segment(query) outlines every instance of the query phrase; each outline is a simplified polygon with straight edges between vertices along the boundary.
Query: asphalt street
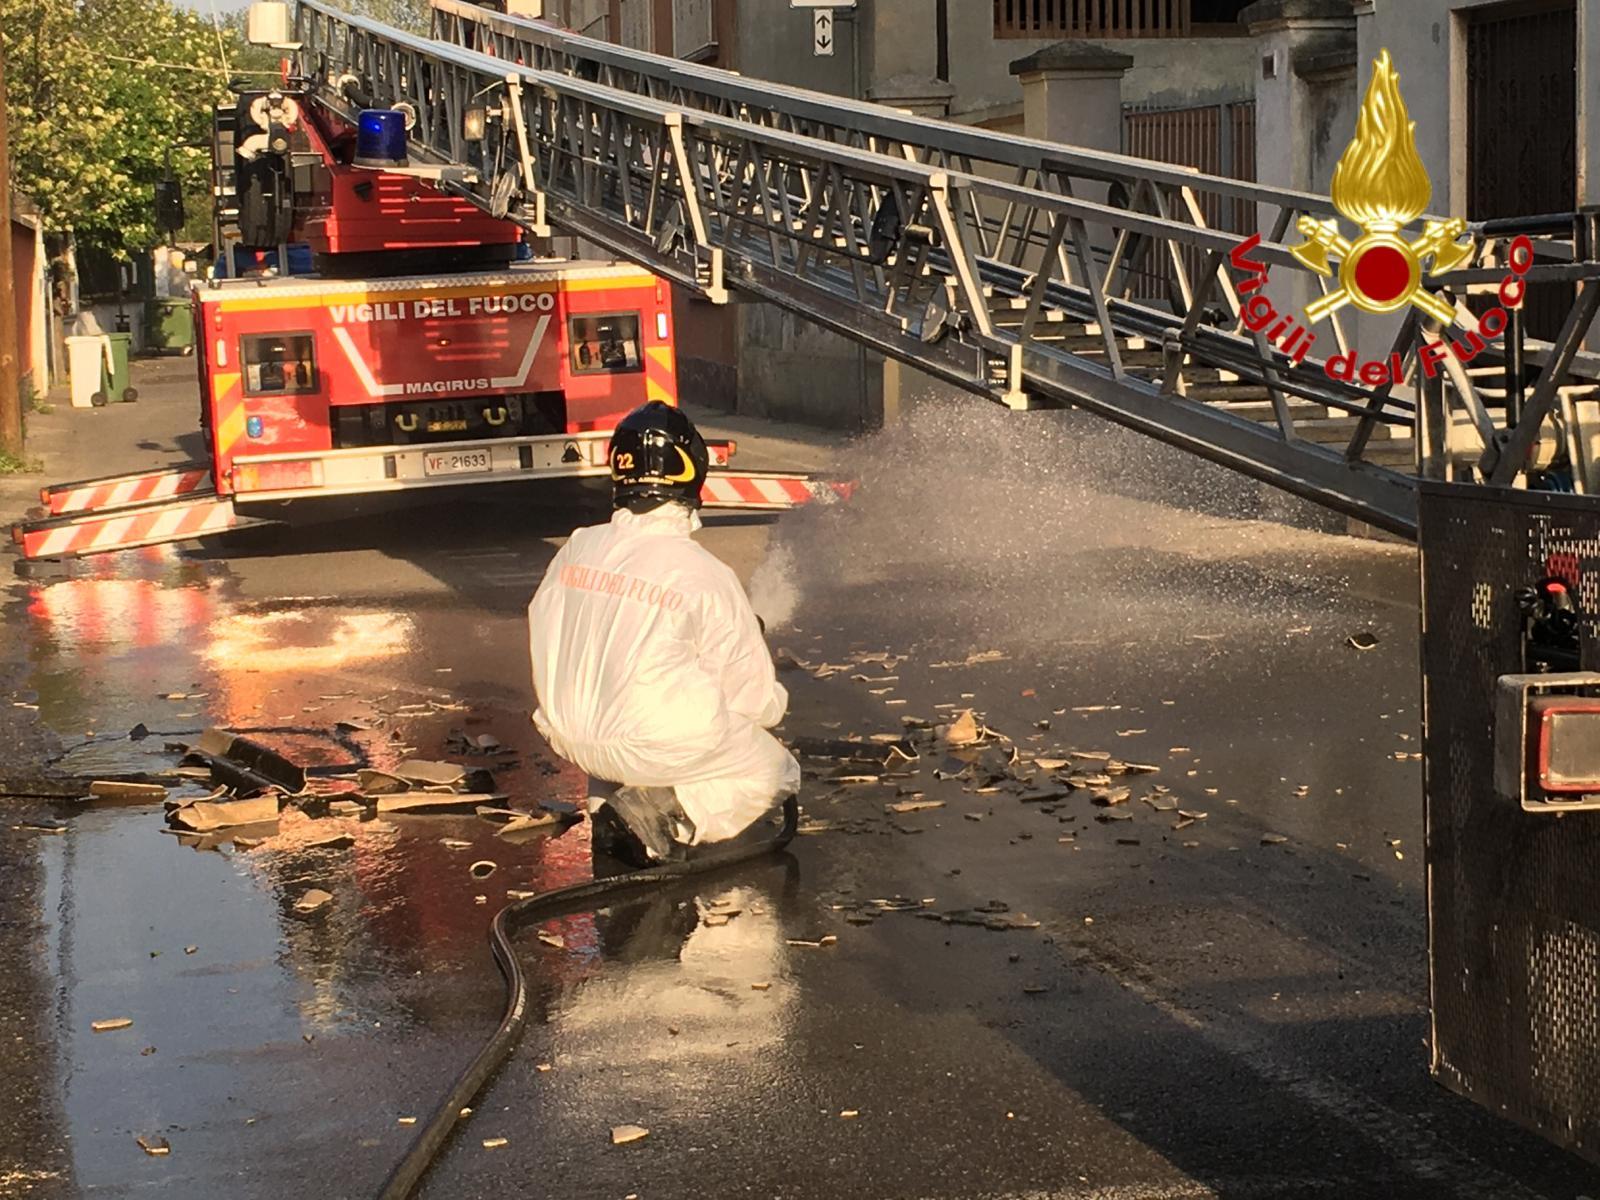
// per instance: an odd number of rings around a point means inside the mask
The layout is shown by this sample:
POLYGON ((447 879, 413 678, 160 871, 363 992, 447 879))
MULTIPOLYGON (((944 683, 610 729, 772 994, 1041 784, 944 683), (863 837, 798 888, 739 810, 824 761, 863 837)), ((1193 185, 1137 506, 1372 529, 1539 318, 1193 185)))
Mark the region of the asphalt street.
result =
MULTIPOLYGON (((861 1197, 1002 1200, 1337 1196, 1574 1199, 1599 1187, 1595 1170, 1452 1095, 1429 1079, 1415 555, 1405 546, 1344 536, 1319 514, 1072 414, 1011 414, 970 403, 919 406, 898 427, 853 443, 795 428, 708 416, 707 430, 736 436, 743 465, 832 469, 861 481, 852 502, 779 518, 709 518, 700 539, 748 580, 792 694, 786 738, 886 738, 972 710, 1010 765, 993 786, 932 751, 885 779, 809 759, 802 832, 784 856, 532 930, 521 942, 536 994, 529 1032, 425 1182, 425 1197, 861 1197), (1134 765, 1125 802, 1095 805, 1091 787, 1039 798, 1053 760, 1090 775, 1109 759, 1134 765), (628 1123, 649 1136, 613 1146, 611 1129, 628 1123)), ((541 889, 588 876, 587 825, 513 842, 473 815, 348 821, 348 845, 317 846, 313 822, 289 822, 260 846, 186 845, 163 831, 161 807, 0 802, 0 1196, 371 1196, 445 1085, 497 1023, 502 995, 484 933, 508 891, 541 889), (293 907, 311 885, 335 897, 311 915, 293 907), (146 1155, 138 1137, 168 1139, 170 1155, 146 1155)), ((314 766, 449 757, 454 736, 491 734, 501 748, 478 758, 516 805, 577 799, 583 779, 551 756, 531 727, 524 607, 571 526, 605 517, 594 492, 482 490, 417 505, 291 512, 292 525, 27 572, 0 563, 0 776, 97 776, 170 768, 168 744, 212 725, 251 731, 314 766)), ((106 474, 195 455, 193 363, 140 363, 138 404, 36 417, 34 445, 52 479, 106 474)), ((39 479, 0 481, 5 518, 21 515, 39 479)))

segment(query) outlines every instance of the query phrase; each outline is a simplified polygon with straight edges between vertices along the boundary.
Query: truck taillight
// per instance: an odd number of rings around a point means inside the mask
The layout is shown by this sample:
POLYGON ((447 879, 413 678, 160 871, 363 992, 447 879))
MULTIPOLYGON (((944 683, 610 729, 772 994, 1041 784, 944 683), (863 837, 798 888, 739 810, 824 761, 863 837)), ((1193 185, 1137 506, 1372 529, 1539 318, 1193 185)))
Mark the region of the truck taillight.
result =
POLYGON ((235 464, 233 471, 235 492, 277 491, 315 488, 323 486, 322 464, 315 460, 288 461, 235 464))
POLYGON ((668 319, 665 312, 658 311, 656 315, 656 330, 658 339, 663 341, 667 339, 668 335, 668 319))

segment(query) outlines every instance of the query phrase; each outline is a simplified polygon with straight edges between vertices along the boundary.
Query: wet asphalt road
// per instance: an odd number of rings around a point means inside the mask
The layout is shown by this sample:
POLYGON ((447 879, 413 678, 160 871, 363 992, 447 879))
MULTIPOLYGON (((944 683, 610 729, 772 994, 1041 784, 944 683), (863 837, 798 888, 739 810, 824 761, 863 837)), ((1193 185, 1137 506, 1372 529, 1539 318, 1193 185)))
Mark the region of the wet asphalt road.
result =
MULTIPOLYGON (((1030 757, 1101 751, 1156 767, 1111 823, 1084 798, 1043 805, 918 773, 878 784, 808 783, 805 832, 784 857, 546 927, 563 945, 522 938, 536 999, 528 1035, 426 1182, 424 1196, 679 1197, 1575 1197, 1598 1186, 1592 1169, 1449 1095, 1429 1080, 1413 559, 1408 550, 1250 518, 1256 493, 1204 468, 1063 419, 938 409, 841 457, 864 486, 850 507, 765 522, 718 521, 701 536, 748 579, 779 645, 808 666, 789 671, 791 736, 875 735, 971 706, 1030 757), (923 918, 996 901, 1041 923, 1005 932, 923 918), (608 1130, 626 1122, 651 1130, 643 1142, 614 1148, 608 1130), (889 815, 904 788, 945 807, 889 815), (1208 814, 1189 825, 1139 798, 1160 783, 1156 803, 1208 814), (1375 651, 1349 648, 1353 630, 1376 632, 1375 651)), ((498 1020, 500 993, 483 934, 506 890, 550 887, 587 876, 586 827, 510 845, 476 817, 420 816, 349 827, 351 846, 312 848, 315 829, 290 822, 256 850, 179 846, 152 808, 98 807, 70 814, 62 834, 13 828, 48 811, 5 801, 0 1007, 14 1036, 0 1052, 0 1196, 369 1196, 446 1083, 498 1020), (311 885, 335 893, 329 908, 306 918, 292 904, 311 885), (169 1157, 143 1155, 139 1134, 169 1138, 169 1157), (93 1034, 89 1022, 120 1015, 131 1028, 93 1034), (498 864, 482 882, 466 870, 478 858, 498 864)), ((480 759, 517 802, 575 798, 582 781, 547 755, 529 724, 523 609, 576 499, 500 494, 187 548, 134 552, 10 586, 0 620, 0 743, 7 763, 94 776, 170 765, 164 742, 210 724, 259 729, 313 764, 442 755, 451 732, 491 733, 508 751, 480 759), (329 738, 337 720, 373 727, 329 738)), ((166 363, 141 418, 160 462, 187 414, 180 371, 166 363)), ((736 429, 747 455, 805 454, 736 429)))

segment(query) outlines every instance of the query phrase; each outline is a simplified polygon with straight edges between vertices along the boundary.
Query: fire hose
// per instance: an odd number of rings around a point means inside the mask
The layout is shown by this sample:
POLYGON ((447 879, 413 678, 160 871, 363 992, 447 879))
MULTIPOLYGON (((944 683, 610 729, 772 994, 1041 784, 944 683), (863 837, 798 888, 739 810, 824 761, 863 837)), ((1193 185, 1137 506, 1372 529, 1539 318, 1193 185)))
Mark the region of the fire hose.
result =
POLYGON ((708 853, 642 870, 594 879, 510 902, 495 915, 489 931, 490 948, 505 985, 506 1006, 499 1026, 460 1075, 415 1137, 379 1192, 380 1200, 407 1200, 447 1143, 463 1112, 513 1052, 527 1021, 527 980, 512 943, 513 936, 531 922, 593 907, 603 898, 607 902, 666 883, 719 870, 783 850, 794 837, 798 822, 798 801, 793 795, 784 802, 782 828, 773 838, 708 853))

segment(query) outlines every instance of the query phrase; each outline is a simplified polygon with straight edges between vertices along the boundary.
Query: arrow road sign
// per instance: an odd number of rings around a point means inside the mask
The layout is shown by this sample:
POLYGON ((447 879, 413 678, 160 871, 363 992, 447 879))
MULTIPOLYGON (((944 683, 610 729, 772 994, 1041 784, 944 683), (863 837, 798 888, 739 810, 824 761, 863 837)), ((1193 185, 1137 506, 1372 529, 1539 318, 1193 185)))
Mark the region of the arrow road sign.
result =
POLYGON ((834 56, 834 20, 832 8, 816 8, 813 13, 813 48, 814 56, 834 56))

